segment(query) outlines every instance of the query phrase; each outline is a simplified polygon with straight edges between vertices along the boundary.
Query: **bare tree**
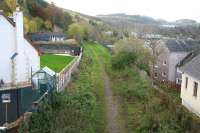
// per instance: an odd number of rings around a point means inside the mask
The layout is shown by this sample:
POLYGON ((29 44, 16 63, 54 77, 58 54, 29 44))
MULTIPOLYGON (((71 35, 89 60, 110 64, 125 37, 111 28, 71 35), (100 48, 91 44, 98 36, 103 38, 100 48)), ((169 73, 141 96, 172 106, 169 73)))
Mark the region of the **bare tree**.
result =
POLYGON ((149 38, 148 41, 148 45, 151 51, 152 55, 152 59, 151 60, 152 64, 150 70, 151 68, 151 76, 153 80, 153 83, 151 84, 154 84, 155 78, 155 69, 159 55, 163 52, 164 49, 161 47, 160 48, 160 44, 158 38, 149 38))

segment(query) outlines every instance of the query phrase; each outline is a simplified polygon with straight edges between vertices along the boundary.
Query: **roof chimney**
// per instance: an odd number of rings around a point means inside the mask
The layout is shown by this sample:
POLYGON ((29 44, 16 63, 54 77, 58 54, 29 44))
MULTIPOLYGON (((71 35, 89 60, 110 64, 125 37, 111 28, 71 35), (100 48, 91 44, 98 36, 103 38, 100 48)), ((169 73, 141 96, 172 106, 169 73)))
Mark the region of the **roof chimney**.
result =
POLYGON ((13 14, 13 19, 15 23, 16 26, 15 27, 16 45, 16 46, 17 51, 15 52, 21 53, 18 51, 24 50, 24 41, 23 43, 24 39, 24 34, 23 19, 23 12, 19 10, 21 9, 19 8, 20 7, 16 8, 16 10, 13 14))
POLYGON ((20 7, 18 6, 16 7, 16 11, 20 12, 18 11, 20 11, 20 7))

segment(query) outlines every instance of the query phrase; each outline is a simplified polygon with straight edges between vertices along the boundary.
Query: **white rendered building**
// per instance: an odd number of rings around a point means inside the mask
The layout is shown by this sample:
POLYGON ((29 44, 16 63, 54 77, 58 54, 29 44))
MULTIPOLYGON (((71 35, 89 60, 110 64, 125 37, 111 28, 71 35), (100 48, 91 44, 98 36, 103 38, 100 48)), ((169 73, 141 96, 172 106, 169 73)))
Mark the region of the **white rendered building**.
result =
POLYGON ((198 115, 200 118, 200 87, 199 89, 200 83, 200 55, 198 55, 195 57, 187 63, 180 68, 180 69, 182 72, 182 79, 181 90, 181 94, 182 104, 191 111, 198 115))
POLYGON ((24 37, 23 17, 23 14, 18 8, 13 14, 12 18, 9 18, 4 15, 2 11, 0 13, 0 90, 4 89, 8 89, 30 85, 31 77, 32 73, 38 71, 40 68, 40 60, 39 53, 32 43, 31 45, 30 41, 24 37))

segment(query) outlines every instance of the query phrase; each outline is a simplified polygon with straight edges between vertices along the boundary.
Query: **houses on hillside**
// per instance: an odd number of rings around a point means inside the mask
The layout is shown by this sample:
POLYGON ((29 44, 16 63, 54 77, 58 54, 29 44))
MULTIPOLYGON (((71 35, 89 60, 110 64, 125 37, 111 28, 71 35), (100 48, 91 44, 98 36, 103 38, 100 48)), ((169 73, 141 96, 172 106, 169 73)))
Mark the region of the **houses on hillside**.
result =
POLYGON ((181 83, 179 74, 177 71, 177 65, 188 55, 195 49, 199 47, 200 45, 196 42, 191 40, 187 40, 169 39, 163 39, 156 42, 158 43, 157 46, 156 50, 158 54, 158 55, 156 59, 156 63, 154 67, 154 79, 158 80, 159 81, 168 81, 173 83, 180 84, 181 83))
POLYGON ((182 105, 192 112, 200 116, 200 84, 200 56, 199 52, 200 44, 194 40, 190 40, 186 39, 187 40, 179 39, 161 39, 157 41, 156 42, 156 51, 158 55, 156 59, 156 63, 154 67, 153 76, 155 80, 159 81, 163 81, 169 83, 177 84, 181 86, 181 92, 180 96, 182 100, 182 105))
POLYGON ((67 37, 64 33, 58 32, 39 32, 35 33, 29 33, 29 35, 28 35, 31 40, 40 51, 41 53, 58 54, 65 54, 72 55, 76 56, 80 54, 81 47, 75 39, 67 39, 67 37))

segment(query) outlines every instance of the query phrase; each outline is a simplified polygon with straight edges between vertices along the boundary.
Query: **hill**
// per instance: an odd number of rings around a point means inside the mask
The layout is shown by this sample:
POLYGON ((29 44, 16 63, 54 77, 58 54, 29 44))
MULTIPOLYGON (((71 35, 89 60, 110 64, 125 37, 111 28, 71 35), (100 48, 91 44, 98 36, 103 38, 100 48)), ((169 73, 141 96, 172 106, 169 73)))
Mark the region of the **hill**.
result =
POLYGON ((199 24, 197 22, 197 21, 189 19, 181 19, 176 21, 175 20, 175 24, 178 26, 191 26, 199 24))
POLYGON ((100 15, 96 16, 99 17, 104 20, 106 21, 107 20, 112 20, 110 19, 114 20, 112 19, 116 20, 120 20, 119 19, 123 21, 123 20, 127 21, 131 21, 135 23, 150 24, 160 24, 160 22, 152 18, 147 16, 135 15, 128 15, 121 13, 117 14, 113 14, 105 15, 100 15))
POLYGON ((126 31, 130 33, 133 32, 139 33, 148 32, 153 32, 151 31, 155 30, 161 25, 167 22, 163 21, 156 20, 152 18, 147 16, 135 15, 128 15, 121 13, 117 13, 119 14, 100 15, 96 16, 101 19, 102 19, 103 22, 109 25, 109 27, 111 27, 118 31, 126 31))
POLYGON ((200 27, 199 23, 194 20, 186 19, 176 20, 178 21, 173 22, 169 22, 164 20, 151 18, 152 17, 137 15, 129 15, 122 13, 116 13, 118 14, 100 15, 96 16, 101 19, 101 20, 108 25, 106 26, 115 30, 115 31, 122 32, 129 32, 129 34, 134 33, 132 32, 139 34, 139 35, 148 34, 160 34, 166 36, 173 37, 177 37, 177 36, 181 37, 185 37, 198 38, 199 32, 199 27, 200 27))

